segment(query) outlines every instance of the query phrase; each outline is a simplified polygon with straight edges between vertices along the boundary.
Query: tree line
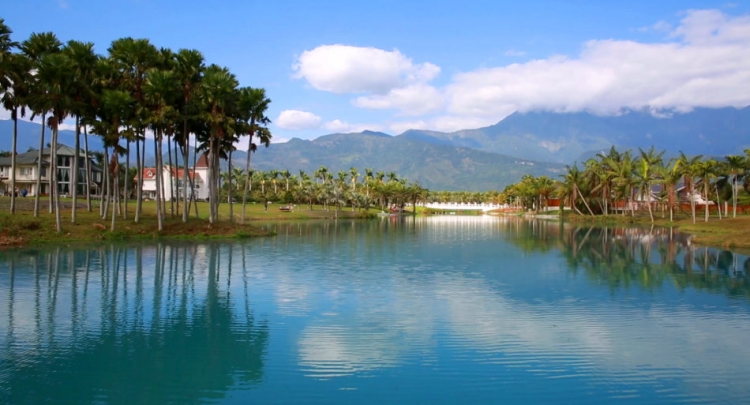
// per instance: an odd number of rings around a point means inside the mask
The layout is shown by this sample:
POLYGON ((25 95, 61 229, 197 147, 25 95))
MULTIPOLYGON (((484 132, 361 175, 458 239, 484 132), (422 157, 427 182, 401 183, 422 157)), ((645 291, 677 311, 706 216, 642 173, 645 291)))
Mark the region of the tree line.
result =
MULTIPOLYGON (((621 215, 635 215, 636 210, 646 208, 653 223, 655 209, 661 208, 664 213, 668 212, 671 222, 676 210, 682 208, 678 199, 678 187, 683 188, 691 207, 690 216, 696 221, 696 205, 698 199, 708 202, 714 202, 717 207, 724 202, 732 203, 732 216, 736 218, 737 206, 750 204, 750 149, 745 149, 745 155, 729 155, 721 159, 701 156, 688 156, 681 152, 677 158, 664 159, 665 151, 656 151, 653 147, 648 150, 639 149, 635 154, 631 149, 620 153, 614 145, 608 152, 603 152, 588 160, 580 168, 577 163, 567 167, 559 181, 546 176, 524 176, 520 181, 505 188, 503 192, 505 201, 525 209, 539 209, 545 207, 550 198, 559 198, 561 205, 569 206, 580 215, 612 214, 619 210, 621 215)), ((709 219, 709 203, 704 203, 705 222, 709 219)))
POLYGON ((263 203, 266 210, 270 202, 289 204, 307 205, 308 209, 313 210, 313 204, 322 205, 324 210, 335 209, 335 216, 342 207, 351 207, 352 211, 361 210, 366 211, 372 207, 379 207, 382 211, 392 208, 402 210, 408 204, 415 205, 426 198, 428 191, 417 183, 398 178, 395 172, 376 171, 371 168, 365 168, 363 174, 355 167, 335 173, 322 166, 311 173, 300 170, 298 174, 293 174, 288 170, 273 170, 265 171, 255 170, 245 171, 237 169, 223 173, 223 196, 230 204, 230 217, 232 213, 232 197, 240 189, 230 190, 240 184, 248 184, 252 201, 263 203))
MULTIPOLYGON (((268 146, 273 138, 267 126, 271 122, 265 114, 270 103, 263 88, 241 87, 235 75, 226 68, 213 64, 207 65, 199 50, 158 48, 146 39, 121 38, 112 42, 105 55, 95 54, 93 43, 71 40, 64 44, 52 32, 34 33, 20 43, 11 39, 12 30, 0 18, 0 91, 3 107, 10 111, 14 126, 11 156, 11 188, 15 189, 17 121, 28 113, 42 119, 37 174, 41 173, 45 126, 51 128, 50 157, 50 212, 55 212, 58 233, 62 231, 57 174, 57 137, 60 124, 67 118, 75 119, 75 153, 71 173, 72 195, 71 222, 76 222, 79 176, 80 134, 84 135, 83 156, 90 156, 88 149, 89 131, 102 138, 104 147, 104 189, 100 213, 106 220, 112 202, 111 229, 115 228, 117 208, 124 204, 123 217, 127 219, 128 198, 119 202, 118 179, 121 156, 125 156, 126 173, 130 173, 130 150, 135 146, 137 175, 135 222, 142 216, 143 176, 147 131, 153 134, 153 146, 156 159, 156 205, 158 229, 162 230, 166 207, 163 172, 163 144, 167 144, 170 167, 180 153, 184 167, 182 185, 190 184, 188 151, 191 141, 208 156, 209 222, 213 224, 218 218, 220 159, 228 160, 231 172, 231 156, 242 136, 248 136, 248 156, 245 171, 249 170, 250 154, 260 145, 268 146)), ((85 159, 85 191, 88 210, 91 210, 91 169, 89 159, 85 159)), ((182 190, 183 202, 195 198, 186 185, 182 190)), ((182 220, 187 222, 189 203, 182 206, 182 220)), ((34 201, 34 215, 39 216, 39 191, 34 201)), ((244 186, 243 211, 249 185, 247 181, 244 186)), ((11 195, 10 211, 15 212, 15 196, 11 195)), ((124 195, 128 196, 128 181, 124 181, 124 195)), ((35 186, 40 189, 40 175, 35 186)))

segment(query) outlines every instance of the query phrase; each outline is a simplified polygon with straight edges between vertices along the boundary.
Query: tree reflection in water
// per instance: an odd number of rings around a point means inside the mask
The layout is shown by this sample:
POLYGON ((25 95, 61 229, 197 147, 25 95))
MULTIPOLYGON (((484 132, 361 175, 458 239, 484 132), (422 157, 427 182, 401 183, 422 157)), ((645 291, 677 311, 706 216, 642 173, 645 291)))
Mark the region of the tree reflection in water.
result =
POLYGON ((49 250, 2 252, 0 276, 2 290, 10 292, 7 299, 0 299, 2 320, 0 330, 0 403, 92 403, 100 401, 112 403, 197 403, 223 396, 230 387, 252 386, 263 378, 263 360, 268 340, 267 322, 256 320, 251 308, 244 263, 237 278, 245 283, 243 294, 233 296, 230 291, 232 250, 244 246, 220 245, 176 245, 160 243, 153 247, 139 246, 131 247, 111 246, 88 250, 69 250, 58 248, 49 250))
POLYGON ((735 297, 750 298, 750 257, 731 251, 697 246, 691 243, 690 237, 668 228, 609 227, 589 227, 552 222, 530 221, 512 221, 505 226, 515 235, 510 240, 525 251, 545 252, 557 246, 564 255, 568 270, 574 274, 582 273, 594 282, 608 285, 612 289, 636 287, 648 290, 658 288, 666 282, 672 283, 680 289, 692 288, 735 297))

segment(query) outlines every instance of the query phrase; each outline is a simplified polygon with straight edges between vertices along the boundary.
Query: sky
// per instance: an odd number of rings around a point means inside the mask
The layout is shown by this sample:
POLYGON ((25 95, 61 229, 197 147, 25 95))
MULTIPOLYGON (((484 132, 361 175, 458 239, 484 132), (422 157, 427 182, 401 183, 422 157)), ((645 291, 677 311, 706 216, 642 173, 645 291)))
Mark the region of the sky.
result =
MULTIPOLYGON (((575 1, 471 1, 373 0, 369 1, 319 0, 314 1, 26 0, 1 9, 0 16, 14 32, 12 38, 20 42, 34 32, 53 31, 63 42, 72 39, 94 42, 96 52, 105 56, 111 41, 122 37, 147 38, 158 47, 198 49, 208 62, 226 67, 235 74, 242 86, 263 87, 271 101, 268 111, 274 143, 294 138, 309 139, 335 132, 356 132, 367 129, 396 135, 413 128, 448 132, 491 125, 517 111, 590 112, 607 116, 635 109, 666 117, 698 107, 743 107, 750 104, 750 0, 729 2, 688 0, 575 1)), ((10 115, 0 109, 0 119, 10 115)))

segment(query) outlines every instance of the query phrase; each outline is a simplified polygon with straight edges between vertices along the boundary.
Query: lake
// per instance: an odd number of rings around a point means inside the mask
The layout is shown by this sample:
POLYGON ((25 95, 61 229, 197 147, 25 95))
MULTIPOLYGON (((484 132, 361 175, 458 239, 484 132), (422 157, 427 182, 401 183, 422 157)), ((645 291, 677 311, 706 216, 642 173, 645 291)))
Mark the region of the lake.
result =
POLYGON ((750 257, 731 252, 694 246, 689 237, 661 228, 598 228, 516 218, 441 216, 425 218, 380 218, 375 220, 282 222, 263 224, 277 236, 230 242, 156 242, 85 247, 33 247, 0 252, 0 404, 443 404, 556 403, 602 404, 750 403, 750 303, 750 257))

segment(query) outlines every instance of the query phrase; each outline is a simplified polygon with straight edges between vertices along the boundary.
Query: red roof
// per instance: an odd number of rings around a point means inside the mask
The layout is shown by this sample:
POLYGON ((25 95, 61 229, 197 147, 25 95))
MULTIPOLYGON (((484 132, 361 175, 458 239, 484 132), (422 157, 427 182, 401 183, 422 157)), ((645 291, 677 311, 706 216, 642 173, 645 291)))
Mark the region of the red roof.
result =
POLYGON ((203 152, 195 164, 195 168, 208 168, 209 166, 206 152, 203 152))
MULTIPOLYGON (((147 168, 143 170, 143 179, 147 180, 156 179, 156 168, 147 168)), ((170 170, 170 173, 174 179, 183 179, 184 169, 172 168, 165 166, 165 168, 170 170)), ((188 176, 193 180, 195 180, 196 174, 193 170, 188 170, 188 176)), ((138 177, 136 175, 135 179, 136 183, 138 181, 138 177)))

